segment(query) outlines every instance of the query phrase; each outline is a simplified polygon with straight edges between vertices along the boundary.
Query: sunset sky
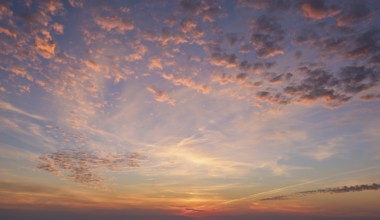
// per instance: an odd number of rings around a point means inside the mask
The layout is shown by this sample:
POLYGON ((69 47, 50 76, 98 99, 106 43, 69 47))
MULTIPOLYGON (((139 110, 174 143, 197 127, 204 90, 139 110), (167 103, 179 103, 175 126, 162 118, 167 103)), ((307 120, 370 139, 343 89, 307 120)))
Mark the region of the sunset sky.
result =
POLYGON ((60 1, 24 0, 0 0, 0 219, 63 219, 116 219, 200 220, 353 219, 380 219, 380 0, 333 0, 329 1, 275 0, 195 0, 103 1, 65 0, 60 1))

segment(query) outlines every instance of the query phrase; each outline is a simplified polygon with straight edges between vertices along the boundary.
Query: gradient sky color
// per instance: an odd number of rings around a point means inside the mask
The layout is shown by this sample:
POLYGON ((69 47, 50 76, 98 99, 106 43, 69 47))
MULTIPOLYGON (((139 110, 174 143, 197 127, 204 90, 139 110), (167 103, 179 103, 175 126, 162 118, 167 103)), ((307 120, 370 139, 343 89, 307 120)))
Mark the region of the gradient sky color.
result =
POLYGON ((0 219, 198 219, 202 220, 245 219, 380 219, 380 184, 380 0, 356 0, 307 1, 299 0, 173 0, 125 1, 43 0, 2 1, 0 5, 0 219))

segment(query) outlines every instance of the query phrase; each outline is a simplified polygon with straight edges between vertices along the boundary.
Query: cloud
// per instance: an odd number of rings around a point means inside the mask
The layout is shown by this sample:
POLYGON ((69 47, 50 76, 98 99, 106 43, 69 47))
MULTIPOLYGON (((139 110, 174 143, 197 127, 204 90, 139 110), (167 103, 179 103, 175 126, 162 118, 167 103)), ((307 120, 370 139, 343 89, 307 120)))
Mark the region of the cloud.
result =
POLYGON ((101 70, 101 66, 94 62, 95 61, 89 60, 85 60, 82 62, 86 65, 85 66, 97 72, 99 72, 101 70))
POLYGON ((228 45, 231 47, 233 47, 238 41, 239 40, 238 35, 237 33, 228 33, 225 35, 228 45))
POLYGON ((276 62, 249 62, 245 60, 239 64, 239 68, 243 71, 247 71, 252 70, 256 72, 254 73, 260 73, 271 68, 276 65, 276 62))
POLYGON ((352 59, 356 59, 360 57, 366 57, 374 55, 378 55, 379 53, 380 45, 379 47, 380 37, 380 30, 378 29, 368 29, 368 30, 359 34, 355 36, 355 38, 350 44, 350 49, 346 52, 345 56, 348 58, 352 59))
MULTIPOLYGON (((141 33, 141 37, 147 41, 158 42, 161 47, 166 47, 170 44, 168 43, 172 43, 175 45, 183 44, 189 42, 186 38, 184 33, 180 32, 181 33, 173 33, 171 29, 167 27, 163 27, 159 32, 148 31, 144 31, 141 33)), ((198 29, 194 30, 187 34, 191 34, 194 37, 199 37, 203 34, 200 31, 198 34, 198 29)))
POLYGON ((217 66, 224 66, 222 67, 232 68, 237 66, 237 59, 238 59, 236 55, 235 54, 219 53, 213 53, 211 57, 211 64, 217 66))
POLYGON ((207 211, 205 210, 191 208, 186 208, 185 211, 187 213, 202 213, 207 211))
POLYGON ((338 76, 339 76, 337 84, 343 89, 343 91, 349 94, 356 94, 365 91, 374 86, 377 85, 380 80, 380 76, 378 70, 376 69, 370 68, 363 66, 348 66, 341 69, 338 76))
POLYGON ((0 181, 0 188, 4 191, 15 193, 45 193, 54 194, 59 192, 61 190, 58 188, 46 185, 41 185, 37 184, 20 182, 0 181))
POLYGON ((326 5, 324 0, 310 0, 312 1, 307 1, 302 4, 301 6, 301 10, 303 13, 305 17, 318 20, 338 14, 341 11, 336 7, 332 6, 330 7, 326 6, 326 5))
POLYGON ((37 115, 26 112, 23 110, 16 107, 11 104, 0 100, 0 108, 2 108, 4 110, 21 115, 26 116, 33 119, 44 121, 45 119, 44 117, 37 115))
POLYGON ((285 200, 292 199, 292 198, 305 196, 317 194, 329 194, 348 193, 352 192, 371 191, 375 191, 380 190, 380 185, 375 183, 371 185, 362 184, 364 185, 345 186, 332 188, 319 189, 315 190, 303 191, 287 195, 282 195, 273 197, 269 197, 261 199, 261 201, 268 201, 285 200))
POLYGON ((103 29, 109 31, 115 30, 117 32, 121 34, 122 34, 126 31, 132 30, 135 28, 133 24, 132 20, 126 20, 119 18, 115 16, 110 16, 106 17, 96 16, 94 20, 95 23, 103 29))
POLYGON ((205 21, 214 22, 217 17, 221 17, 225 15, 222 10, 222 8, 219 4, 218 2, 213 2, 209 1, 211 2, 204 2, 207 4, 202 7, 202 20, 205 21))
POLYGON ((64 29, 63 25, 58 23, 54 23, 52 27, 55 32, 59 34, 63 34, 64 33, 64 29))
POLYGON ((124 168, 134 168, 140 166, 141 161, 144 157, 136 153, 128 154, 120 154, 116 155, 108 154, 97 154, 93 152, 78 150, 64 150, 51 153, 46 155, 42 155, 39 159, 38 169, 45 171, 58 176, 64 175, 73 180, 74 182, 90 186, 96 186, 102 184, 104 180, 98 172, 95 171, 105 169, 108 171, 125 171, 124 168))
POLYGON ((211 75, 211 81, 213 82, 217 82, 221 85, 223 85, 228 84, 233 82, 233 76, 231 74, 227 74, 223 73, 221 74, 215 74, 211 75))
POLYGON ((340 14, 339 17, 335 20, 337 20, 337 25, 341 27, 351 25, 357 22, 369 19, 371 12, 365 2, 360 2, 360 5, 358 2, 354 2, 354 3, 350 5, 349 9, 340 14))
POLYGON ((0 27, 0 34, 4 34, 13 38, 16 38, 17 36, 17 34, 13 31, 12 31, 9 29, 2 27, 0 27))
POLYGON ((180 23, 180 31, 184 33, 188 33, 192 31, 197 27, 197 23, 194 21, 190 19, 184 18, 186 19, 183 19, 180 23))
POLYGON ((155 100, 159 102, 166 102, 174 106, 176 103, 176 102, 173 98, 169 97, 169 95, 163 92, 152 86, 148 87, 146 89, 155 96, 155 100))
POLYGON ((68 0, 69 3, 72 7, 77 8, 83 8, 84 4, 84 0, 68 0))
POLYGON ((180 5, 183 10, 187 13, 195 15, 199 14, 201 11, 201 1, 197 0, 181 0, 180 5))
POLYGON ((163 64, 162 66, 161 59, 159 58, 152 58, 149 62, 148 68, 151 70, 158 69, 162 70, 163 68, 163 64))
POLYGON ((367 101, 373 101, 380 100, 380 94, 366 94, 366 95, 359 97, 362 99, 360 100, 367 101))
POLYGON ((52 38, 46 37, 35 36, 35 46, 36 50, 40 55, 46 59, 50 59, 54 57, 55 55, 56 48, 57 44, 50 39, 52 38))
POLYGON ((58 0, 47 0, 41 5, 43 5, 43 9, 50 13, 50 14, 55 15, 60 12, 63 12, 64 8, 64 6, 62 2, 58 0))
POLYGON ((13 11, 8 8, 5 4, 0 3, 0 19, 1 19, 7 16, 9 17, 13 15, 13 11))
POLYGON ((236 76, 236 81, 239 83, 243 83, 247 80, 248 76, 246 73, 241 73, 236 76))
POLYGON ((301 68, 301 72, 307 76, 297 85, 289 85, 284 88, 284 94, 288 95, 297 101, 306 103, 320 99, 322 99, 333 106, 341 105, 341 104, 346 102, 352 97, 340 92, 336 88, 336 86, 341 83, 335 77, 324 70, 320 69, 301 68))
POLYGON ((285 10, 290 9, 292 5, 292 1, 290 0, 239 0, 239 2, 238 2, 241 7, 248 7, 252 8, 256 10, 262 10, 267 9, 272 11, 281 10, 285 10))
POLYGON ((135 52, 129 54, 124 57, 126 61, 130 62, 134 62, 142 59, 148 51, 148 48, 140 42, 134 42, 131 44, 131 48, 134 49, 135 52))
POLYGON ((211 91, 211 87, 203 84, 199 84, 193 81, 191 78, 183 76, 178 77, 174 77, 174 75, 170 74, 171 75, 163 74, 162 73, 162 77, 167 80, 171 81, 173 84, 177 86, 182 85, 189 88, 193 89, 200 93, 207 94, 211 91))
POLYGON ((285 34, 280 24, 274 17, 270 17, 263 15, 258 18, 254 23, 253 33, 251 37, 251 42, 253 47, 256 51, 257 56, 261 58, 269 58, 284 53, 283 45, 285 34))
POLYGON ((291 101, 292 100, 288 97, 278 92, 274 94, 270 93, 272 92, 264 91, 260 91, 255 94, 256 99, 267 103, 273 105, 279 104, 284 105, 289 104, 291 101))
POLYGON ((281 74, 280 74, 270 79, 269 82, 273 83, 277 83, 286 81, 290 80, 293 76, 293 75, 294 74, 290 73, 283 74, 285 73, 281 74))
MULTIPOLYGON (((267 80, 273 84, 263 90, 254 92, 257 100, 273 105, 278 104, 282 105, 294 103, 303 104, 314 104, 321 100, 325 106, 331 108, 336 108, 341 106, 356 97, 361 97, 362 100, 369 100, 372 98, 376 99, 376 94, 370 91, 379 85, 380 77, 376 68, 361 66, 345 66, 335 72, 331 72, 321 67, 312 67, 312 65, 299 67, 295 72, 276 75, 273 72, 274 77, 267 80), (281 87, 275 85, 281 82, 281 87), (364 93, 368 91, 367 97, 364 93)), ((223 80, 220 75, 218 80, 223 80)))

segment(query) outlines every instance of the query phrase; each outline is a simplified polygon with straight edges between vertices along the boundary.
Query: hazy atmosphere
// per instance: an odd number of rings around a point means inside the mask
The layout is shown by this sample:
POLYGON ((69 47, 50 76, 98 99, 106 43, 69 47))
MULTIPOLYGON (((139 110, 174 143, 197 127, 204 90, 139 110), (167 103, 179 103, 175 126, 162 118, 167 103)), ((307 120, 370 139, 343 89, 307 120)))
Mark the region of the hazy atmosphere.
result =
POLYGON ((281 220, 285 219, 300 220, 373 220, 380 217, 380 1, 374 0, 146 0, 115 1, 53 0, 0 0, 0 218, 16 220, 106 219, 159 220, 281 220))

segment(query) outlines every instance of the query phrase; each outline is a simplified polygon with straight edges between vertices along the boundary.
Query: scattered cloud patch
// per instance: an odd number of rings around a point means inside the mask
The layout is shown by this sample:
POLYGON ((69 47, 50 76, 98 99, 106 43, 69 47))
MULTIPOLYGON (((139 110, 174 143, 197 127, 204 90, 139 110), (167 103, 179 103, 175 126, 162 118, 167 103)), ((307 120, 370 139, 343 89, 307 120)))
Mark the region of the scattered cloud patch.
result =
POLYGON ((315 190, 303 191, 287 195, 283 195, 272 197, 264 198, 260 200, 262 201, 269 201, 286 200, 291 199, 296 197, 300 197, 317 194, 329 194, 348 193, 352 192, 371 191, 375 191, 380 190, 380 185, 375 183, 371 184, 373 185, 362 184, 364 185, 345 186, 332 188, 319 189, 315 190))
POLYGON ((125 168, 135 168, 140 166, 141 161, 144 157, 136 153, 121 155, 123 154, 112 155, 114 154, 98 154, 94 152, 77 150, 64 150, 41 156, 40 155, 38 169, 48 172, 54 175, 67 177, 77 183, 90 186, 97 186, 103 183, 104 179, 99 172, 100 170, 111 171, 126 171, 125 168))
POLYGON ((163 92, 152 86, 150 86, 146 88, 148 91, 154 95, 156 101, 161 102, 166 102, 174 106, 176 103, 176 102, 173 98, 169 97, 169 95, 163 92))
POLYGON ((316 19, 317 20, 322 19, 338 14, 340 11, 337 7, 333 6, 327 6, 324 0, 313 0, 311 1, 307 1, 302 4, 301 9, 305 17, 312 19, 316 19))
POLYGON ((113 30, 120 34, 122 34, 126 32, 127 31, 133 30, 135 28, 133 24, 132 20, 127 20, 119 18, 115 16, 110 16, 106 17, 96 16, 94 20, 97 25, 99 26, 103 29, 108 31, 112 31, 113 30))

